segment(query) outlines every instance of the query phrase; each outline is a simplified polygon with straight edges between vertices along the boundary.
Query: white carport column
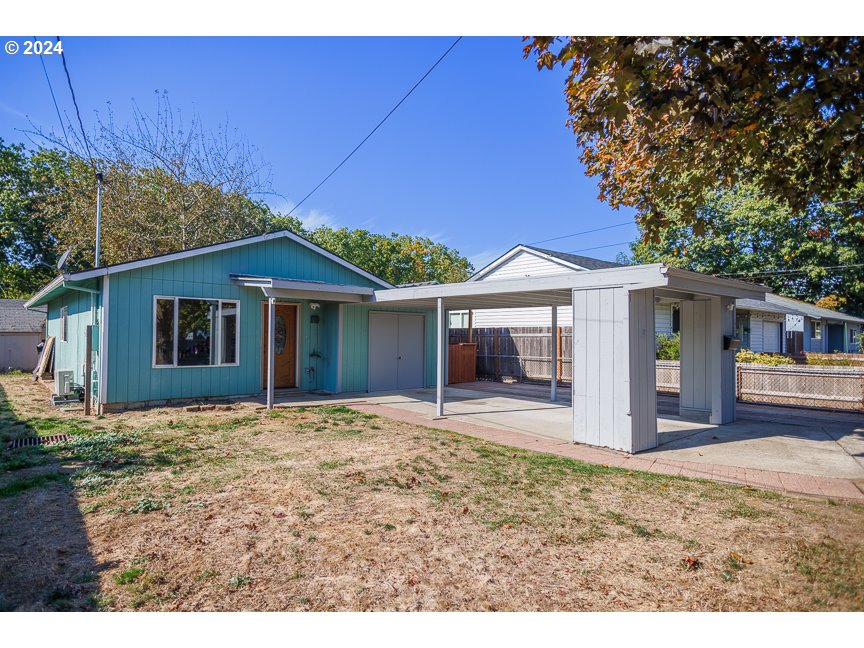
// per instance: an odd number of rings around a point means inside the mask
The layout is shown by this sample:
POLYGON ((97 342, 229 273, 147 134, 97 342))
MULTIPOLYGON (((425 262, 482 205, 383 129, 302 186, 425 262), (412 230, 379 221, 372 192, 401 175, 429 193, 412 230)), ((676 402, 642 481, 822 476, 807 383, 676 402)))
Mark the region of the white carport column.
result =
POLYGON ((436 387, 436 416, 440 417, 444 417, 444 396, 445 374, 445 362, 447 346, 446 343, 446 312, 444 306, 444 299, 439 297, 437 300, 437 364, 436 387))
POLYGON ((558 309, 556 305, 551 308, 551 333, 552 355, 551 380, 550 399, 553 402, 557 400, 557 370, 559 362, 559 352, 557 340, 557 331, 558 323, 557 321, 558 309))
POLYGON ((682 418, 718 424, 732 423, 735 419, 736 376, 735 367, 735 350, 724 350, 724 336, 735 337, 735 316, 734 299, 716 296, 699 300, 681 302, 680 371, 680 394, 679 413, 682 418))
POLYGON ((275 306, 276 300, 272 297, 268 297, 268 323, 267 334, 268 338, 267 349, 267 408, 272 410, 274 406, 275 358, 275 306))
POLYGON ((709 343, 709 352, 711 356, 711 411, 709 422, 717 425, 735 422, 736 394, 736 350, 726 350, 724 337, 734 338, 736 332, 735 319, 735 302, 733 298, 719 297, 712 297, 710 303, 711 325, 711 339, 709 343))
POLYGON ((649 449, 657 446, 654 296, 652 289, 629 290, 621 285, 598 288, 573 289, 573 354, 572 367, 573 403, 573 438, 575 442, 633 452, 649 449))

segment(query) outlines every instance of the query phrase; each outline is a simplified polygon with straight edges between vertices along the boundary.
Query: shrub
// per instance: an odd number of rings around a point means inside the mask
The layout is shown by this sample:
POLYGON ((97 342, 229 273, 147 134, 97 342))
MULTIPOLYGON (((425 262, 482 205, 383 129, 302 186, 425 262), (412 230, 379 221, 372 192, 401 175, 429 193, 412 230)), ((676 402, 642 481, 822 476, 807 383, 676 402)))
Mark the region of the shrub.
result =
POLYGON ((755 353, 747 349, 742 349, 736 356, 736 362, 741 363, 751 363, 776 366, 779 365, 790 365, 795 364, 794 360, 790 357, 778 354, 766 353, 755 353))
POLYGON ((661 360, 680 360, 680 334, 677 333, 670 336, 663 334, 657 334, 656 353, 656 359, 661 360))

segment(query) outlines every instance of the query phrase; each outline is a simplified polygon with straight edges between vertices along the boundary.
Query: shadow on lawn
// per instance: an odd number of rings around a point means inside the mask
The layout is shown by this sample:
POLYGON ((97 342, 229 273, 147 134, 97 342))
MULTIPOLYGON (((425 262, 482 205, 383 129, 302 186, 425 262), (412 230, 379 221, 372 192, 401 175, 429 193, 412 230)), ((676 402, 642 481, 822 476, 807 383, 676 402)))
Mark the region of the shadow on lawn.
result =
POLYGON ((90 551, 82 514, 71 480, 84 463, 77 461, 73 464, 59 457, 54 449, 38 446, 16 449, 8 449, 9 441, 21 437, 74 432, 82 428, 72 425, 67 427, 63 418, 31 419, 28 423, 16 417, 5 389, 0 385, 0 610, 85 610, 96 609, 99 593, 98 572, 108 566, 97 564, 90 551))

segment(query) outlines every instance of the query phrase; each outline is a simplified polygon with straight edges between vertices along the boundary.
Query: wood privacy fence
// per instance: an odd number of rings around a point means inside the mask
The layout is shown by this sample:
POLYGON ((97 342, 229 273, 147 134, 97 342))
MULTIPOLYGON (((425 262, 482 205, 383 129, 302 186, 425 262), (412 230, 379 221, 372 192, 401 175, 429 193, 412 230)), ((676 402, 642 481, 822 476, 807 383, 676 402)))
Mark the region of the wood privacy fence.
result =
MULTIPOLYGON (((559 361, 555 372, 560 382, 570 382, 572 375, 572 327, 558 327, 553 337, 551 327, 502 327, 498 328, 473 328, 471 341, 477 345, 476 379, 481 380, 529 382, 534 381, 551 381, 552 369, 553 342, 559 345, 559 361)), ((464 328, 449 330, 449 344, 468 343, 468 329, 464 328)))
MULTIPOLYGON (((737 368, 737 396, 739 400, 759 403, 804 406, 864 411, 864 367, 790 365, 774 366, 745 363, 738 363, 737 368)), ((680 384, 679 361, 657 361, 657 391, 678 392, 680 384)))

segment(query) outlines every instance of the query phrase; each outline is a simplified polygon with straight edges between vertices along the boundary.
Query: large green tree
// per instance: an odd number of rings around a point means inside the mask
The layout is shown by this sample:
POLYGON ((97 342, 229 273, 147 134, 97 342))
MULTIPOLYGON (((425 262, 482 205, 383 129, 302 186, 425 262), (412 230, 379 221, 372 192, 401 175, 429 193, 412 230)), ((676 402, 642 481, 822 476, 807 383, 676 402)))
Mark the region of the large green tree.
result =
MULTIPOLYGON (((392 283, 423 281, 462 281, 473 269, 459 252, 426 238, 396 234, 386 235, 344 228, 305 228, 298 218, 273 213, 267 205, 246 194, 228 191, 228 185, 189 179, 167 171, 163 166, 137 166, 127 161, 97 160, 104 179, 101 263, 108 264, 170 252, 279 229, 290 229, 392 283)), ((27 297, 53 277, 58 256, 65 250, 71 250, 69 269, 92 268, 95 233, 96 195, 95 175, 90 161, 67 151, 42 148, 30 152, 21 145, 0 145, 0 297, 27 297)))
POLYGON ((803 213, 814 203, 848 199, 848 214, 864 215, 864 196, 853 191, 864 172, 864 40, 860 37, 535 37, 526 44, 525 57, 534 57, 539 68, 566 68, 565 94, 570 116, 568 123, 583 148, 582 159, 589 175, 599 178, 600 198, 615 206, 635 206, 647 235, 656 237, 668 221, 663 207, 674 206, 678 221, 700 228, 701 205, 717 186, 731 187, 748 182, 764 195, 779 198, 796 213, 803 213))
POLYGON ((43 207, 57 190, 52 171, 65 158, 60 152, 42 149, 31 154, 20 144, 7 145, 0 138, 0 295, 9 298, 23 297, 30 294, 53 276, 57 257, 57 242, 53 232, 51 220, 43 207))
MULTIPOLYGON (((811 207, 803 212, 794 212, 783 201, 764 197, 753 186, 715 192, 698 211, 698 218, 706 226, 697 230, 691 219, 672 208, 666 210, 666 224, 655 241, 644 237, 631 247, 633 260, 638 263, 660 262, 700 272, 754 281, 768 285, 780 294, 813 302, 831 296, 831 303, 844 303, 844 310, 864 316, 864 222, 853 217, 847 203, 837 203, 811 207)), ((864 188, 859 187, 857 193, 864 193, 864 188)))

